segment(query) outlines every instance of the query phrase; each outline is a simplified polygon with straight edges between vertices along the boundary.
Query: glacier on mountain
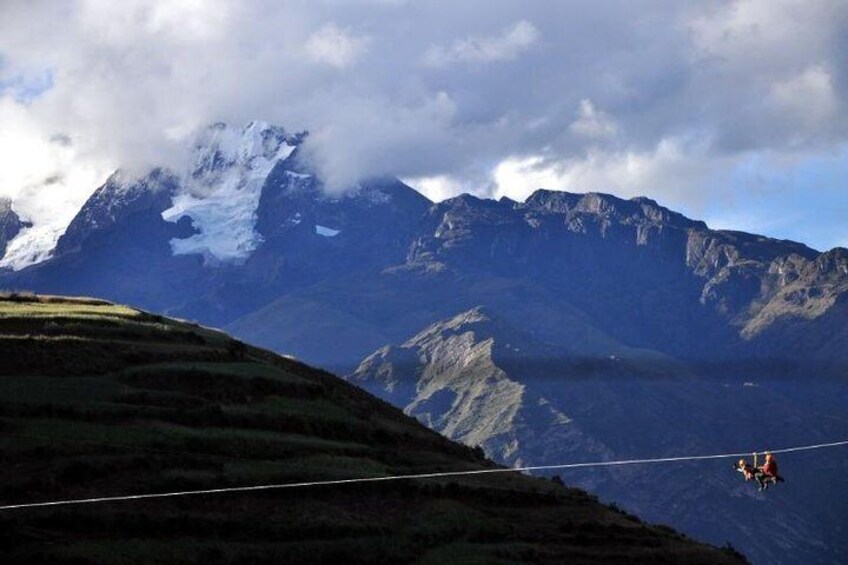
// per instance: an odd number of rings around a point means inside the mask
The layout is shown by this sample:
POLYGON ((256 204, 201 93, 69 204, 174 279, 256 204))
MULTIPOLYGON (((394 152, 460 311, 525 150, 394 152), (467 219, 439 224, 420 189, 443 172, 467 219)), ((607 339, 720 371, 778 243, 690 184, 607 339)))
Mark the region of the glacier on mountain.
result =
MULTIPOLYGON (((163 220, 176 223, 183 217, 189 217, 196 233, 187 238, 170 240, 174 255, 201 254, 210 262, 229 262, 244 259, 261 243, 261 236, 255 231, 256 215, 263 184, 276 163, 287 158, 301 141, 302 135, 288 135, 284 129, 259 121, 254 121, 242 128, 234 127, 219 123, 202 130, 195 139, 185 166, 173 172, 180 177, 180 188, 172 198, 171 207, 162 213, 163 220)), ((5 253, 0 259, 0 268, 21 269, 50 259, 60 238, 67 229, 77 210, 68 208, 68 213, 55 216, 48 222, 26 227, 9 242, 5 253)), ((309 175, 293 173, 301 181, 308 181, 309 175)), ((95 186, 99 179, 89 181, 95 186)))
POLYGON ((261 244, 261 237, 255 230, 257 208, 264 183, 276 163, 288 157, 295 149, 297 141, 283 130, 263 122, 251 122, 243 130, 220 124, 211 127, 197 141, 192 156, 193 160, 184 179, 181 192, 173 197, 172 207, 162 213, 163 220, 174 222, 189 216, 197 233, 187 238, 170 240, 174 255, 201 254, 211 261, 236 261, 244 259, 261 244))
POLYGON ((29 266, 45 261, 51 257, 58 241, 67 228, 67 222, 44 224, 23 228, 18 235, 9 242, 5 253, 0 261, 0 268, 10 268, 17 271, 29 266))

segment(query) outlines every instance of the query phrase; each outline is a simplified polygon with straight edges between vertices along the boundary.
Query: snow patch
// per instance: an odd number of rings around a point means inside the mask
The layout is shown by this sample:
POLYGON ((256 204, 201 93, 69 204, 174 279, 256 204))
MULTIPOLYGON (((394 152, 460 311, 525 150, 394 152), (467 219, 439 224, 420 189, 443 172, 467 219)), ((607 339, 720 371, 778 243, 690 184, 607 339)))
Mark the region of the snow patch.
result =
POLYGON ((334 237, 338 235, 341 231, 324 226, 316 224, 315 229, 316 234, 326 237, 334 237))
POLYGON ((386 204, 392 201, 392 197, 378 188, 370 187, 365 187, 358 183, 353 189, 345 192, 341 196, 341 198, 336 197, 335 201, 345 198, 351 199, 354 198, 359 198, 372 205, 377 206, 386 204))
POLYGON ((390 195, 380 190, 373 190, 367 192, 366 197, 369 203, 373 205, 381 205, 389 203, 392 199, 390 195))
POLYGON ((0 268, 10 268, 14 271, 18 271, 26 267, 45 261, 51 257, 59 238, 67 230, 67 225, 48 224, 23 228, 8 244, 5 254, 0 261, 0 268))
POLYGON ((172 239, 171 244, 174 255, 201 254, 210 259, 225 261, 236 261, 247 258, 263 240, 255 229, 257 211, 262 188, 274 165, 287 157, 294 151, 296 144, 283 130, 262 122, 253 122, 241 130, 220 124, 212 127, 196 143, 192 162, 182 182, 182 191, 172 199, 172 207, 162 213, 163 220, 174 222, 188 216, 198 233, 184 239, 172 239))

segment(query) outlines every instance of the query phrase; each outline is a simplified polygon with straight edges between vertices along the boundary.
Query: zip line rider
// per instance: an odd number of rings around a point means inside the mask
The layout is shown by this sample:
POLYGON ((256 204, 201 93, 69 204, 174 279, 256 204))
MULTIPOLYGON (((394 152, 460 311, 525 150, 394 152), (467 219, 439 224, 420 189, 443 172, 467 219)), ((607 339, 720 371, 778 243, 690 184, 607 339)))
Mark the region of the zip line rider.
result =
MULTIPOLYGON (((763 479, 761 486, 761 490, 768 488, 769 484, 775 484, 779 482, 784 482, 784 479, 779 475, 777 462, 772 453, 766 451, 765 456, 765 462, 763 466, 759 471, 763 479)), ((756 453, 755 455, 755 467, 756 465, 756 453)))
POLYGON ((778 474, 778 467, 776 459, 771 452, 765 452, 765 464, 761 467, 758 466, 758 452, 753 452, 754 461, 752 466, 744 459, 740 459, 734 466, 735 470, 743 474, 746 481, 753 479, 757 481, 760 491, 766 490, 770 485, 786 481, 778 474))

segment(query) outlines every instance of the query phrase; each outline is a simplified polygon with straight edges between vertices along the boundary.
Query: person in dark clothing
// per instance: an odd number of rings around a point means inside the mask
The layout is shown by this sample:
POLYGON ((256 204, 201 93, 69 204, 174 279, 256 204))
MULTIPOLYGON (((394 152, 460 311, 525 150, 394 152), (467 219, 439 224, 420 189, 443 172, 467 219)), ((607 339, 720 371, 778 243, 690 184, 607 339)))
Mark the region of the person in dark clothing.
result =
POLYGON ((766 452, 765 455, 765 463, 761 468, 756 466, 756 452, 755 455, 755 469, 754 476, 759 484, 759 490, 766 490, 771 484, 775 484, 779 482, 784 482, 784 480, 778 473, 778 464, 772 453, 766 452))
MULTIPOLYGON (((751 465, 744 459, 740 459, 734 466, 735 470, 741 473, 747 482, 754 479, 758 482, 761 491, 764 489, 764 477, 760 471, 755 465, 751 465)), ((755 461, 756 459, 756 453, 755 455, 755 461)))
POLYGON ((749 464, 746 459, 741 459, 734 465, 734 469, 742 474, 746 481, 755 480, 758 485, 758 490, 763 491, 767 489, 771 484, 775 484, 779 482, 784 482, 784 478, 779 475, 777 462, 772 453, 765 452, 765 464, 761 467, 757 466, 758 459, 758 455, 755 451, 753 465, 749 464))

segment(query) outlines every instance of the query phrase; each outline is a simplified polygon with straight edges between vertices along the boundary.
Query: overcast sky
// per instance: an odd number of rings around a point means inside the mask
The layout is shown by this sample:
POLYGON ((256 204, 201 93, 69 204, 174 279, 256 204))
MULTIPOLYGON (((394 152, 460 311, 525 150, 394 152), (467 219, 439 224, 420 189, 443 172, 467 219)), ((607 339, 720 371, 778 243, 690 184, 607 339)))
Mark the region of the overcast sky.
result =
POLYGON ((188 135, 214 120, 240 124, 259 118, 295 130, 310 129, 309 154, 331 186, 342 187, 365 175, 393 173, 437 200, 463 191, 522 199, 536 188, 610 192, 625 197, 644 195, 718 227, 741 229, 800 240, 821 249, 848 243, 848 0, 567 1, 241 0, 100 0, 74 1, 0 0, 0 194, 13 197, 16 209, 36 222, 66 222, 108 173, 118 167, 141 171, 154 164, 176 165, 188 135))

